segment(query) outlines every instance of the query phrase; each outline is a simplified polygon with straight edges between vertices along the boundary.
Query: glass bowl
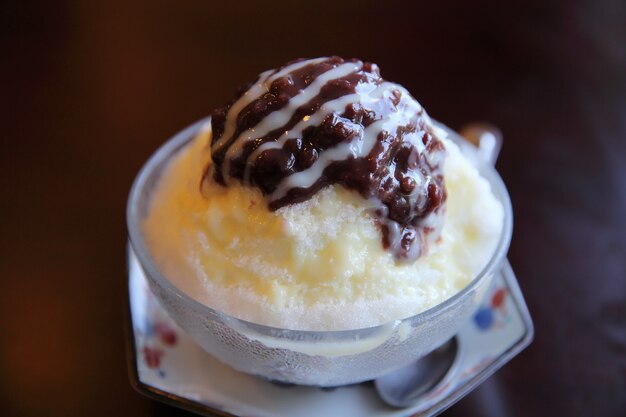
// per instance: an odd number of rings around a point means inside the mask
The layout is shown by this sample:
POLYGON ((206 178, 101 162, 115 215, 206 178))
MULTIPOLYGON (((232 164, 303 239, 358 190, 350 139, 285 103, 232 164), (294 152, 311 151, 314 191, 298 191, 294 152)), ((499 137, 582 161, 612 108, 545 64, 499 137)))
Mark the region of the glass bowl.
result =
POLYGON ((508 249, 512 231, 512 214, 510 198, 502 181, 495 169, 482 161, 475 148, 454 132, 438 123, 461 148, 463 152, 489 182, 496 197, 504 207, 504 223, 497 248, 483 270, 463 289, 447 300, 419 314, 374 327, 335 331, 309 331, 285 329, 267 326, 235 318, 200 303, 177 287, 163 275, 152 258, 142 234, 141 225, 148 212, 151 194, 158 184, 160 176, 173 156, 196 136, 209 119, 204 119, 183 130, 163 145, 142 168, 131 189, 127 209, 127 214, 130 248, 136 255, 152 291, 169 315, 204 349, 216 358, 238 370, 280 382, 328 387, 351 384, 373 379, 416 360, 436 348, 455 335, 477 309, 493 276, 499 269, 508 249))

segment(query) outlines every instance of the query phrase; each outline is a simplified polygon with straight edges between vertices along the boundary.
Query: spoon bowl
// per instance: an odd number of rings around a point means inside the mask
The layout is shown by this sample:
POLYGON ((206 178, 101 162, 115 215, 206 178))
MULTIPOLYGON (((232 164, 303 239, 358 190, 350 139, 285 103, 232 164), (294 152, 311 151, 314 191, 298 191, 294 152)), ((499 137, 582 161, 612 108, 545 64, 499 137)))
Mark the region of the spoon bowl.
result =
POLYGON ((404 408, 419 402, 422 397, 437 387, 451 371, 458 355, 459 350, 457 338, 453 337, 436 349, 409 365, 386 374, 374 381, 377 392, 382 400, 393 407, 404 408))

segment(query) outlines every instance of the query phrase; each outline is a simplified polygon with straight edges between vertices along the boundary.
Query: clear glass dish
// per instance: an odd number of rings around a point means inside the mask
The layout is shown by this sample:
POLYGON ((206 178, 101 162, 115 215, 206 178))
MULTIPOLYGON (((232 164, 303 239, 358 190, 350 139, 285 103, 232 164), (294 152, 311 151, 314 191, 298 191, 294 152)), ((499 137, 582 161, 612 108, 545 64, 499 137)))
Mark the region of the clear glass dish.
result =
POLYGON ((493 276, 500 268, 508 249, 512 232, 512 212, 510 199, 505 186, 494 168, 483 162, 476 149, 457 134, 441 124, 436 124, 445 130, 489 182, 495 195, 504 207, 504 224, 496 251, 482 271, 462 290, 447 300, 417 315, 373 327, 338 331, 308 331, 284 329, 262 325, 235 318, 202 304, 172 284, 159 270, 151 256, 142 235, 141 225, 148 212, 151 193, 158 184, 161 173, 173 156, 193 139, 208 119, 204 119, 194 124, 177 134, 160 148, 142 168, 132 187, 127 208, 127 218, 130 244, 140 263, 152 291, 170 316, 205 350, 221 361, 240 371, 287 383, 321 386, 335 386, 356 383, 376 378, 392 370, 408 364, 431 351, 456 334, 478 307, 493 276))

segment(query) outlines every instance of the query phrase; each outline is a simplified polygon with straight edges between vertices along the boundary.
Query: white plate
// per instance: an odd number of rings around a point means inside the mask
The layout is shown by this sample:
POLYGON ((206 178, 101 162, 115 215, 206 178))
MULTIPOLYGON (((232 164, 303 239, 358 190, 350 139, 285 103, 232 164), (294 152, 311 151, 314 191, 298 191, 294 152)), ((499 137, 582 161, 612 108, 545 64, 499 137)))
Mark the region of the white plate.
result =
POLYGON ((161 307, 148 288, 141 268, 131 250, 129 257, 129 297, 130 301, 129 362, 132 383, 138 391, 152 398, 208 416, 265 417, 342 417, 347 416, 402 417, 433 416, 440 413, 471 391, 529 344, 533 336, 533 325, 522 295, 510 265, 506 262, 495 277, 482 305, 471 321, 466 324, 457 336, 459 344, 459 355, 455 365, 445 379, 419 403, 407 409, 395 409, 385 405, 378 397, 371 382, 332 389, 280 385, 236 371, 218 361, 204 351, 182 330, 178 327, 161 307))

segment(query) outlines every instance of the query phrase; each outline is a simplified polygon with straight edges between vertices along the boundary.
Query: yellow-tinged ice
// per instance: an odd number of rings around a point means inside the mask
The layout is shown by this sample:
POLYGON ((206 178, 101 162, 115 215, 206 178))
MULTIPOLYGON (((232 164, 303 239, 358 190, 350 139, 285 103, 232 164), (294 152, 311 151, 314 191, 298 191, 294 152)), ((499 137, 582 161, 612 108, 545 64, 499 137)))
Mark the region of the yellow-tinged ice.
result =
POLYGON ((414 315, 443 301, 462 289, 484 266, 492 255, 499 239, 503 222, 503 209, 492 193, 489 185, 452 142, 444 140, 447 151, 444 174, 448 198, 441 240, 413 264, 399 263, 382 246, 381 234, 361 196, 340 186, 329 186, 307 201, 270 212, 259 190, 237 186, 224 187, 210 182, 200 194, 200 179, 210 159, 209 135, 206 131, 180 152, 167 168, 153 197, 150 213, 143 227, 151 254, 167 278, 191 296, 211 307, 237 317, 263 324, 295 329, 334 330, 367 327, 414 315))

